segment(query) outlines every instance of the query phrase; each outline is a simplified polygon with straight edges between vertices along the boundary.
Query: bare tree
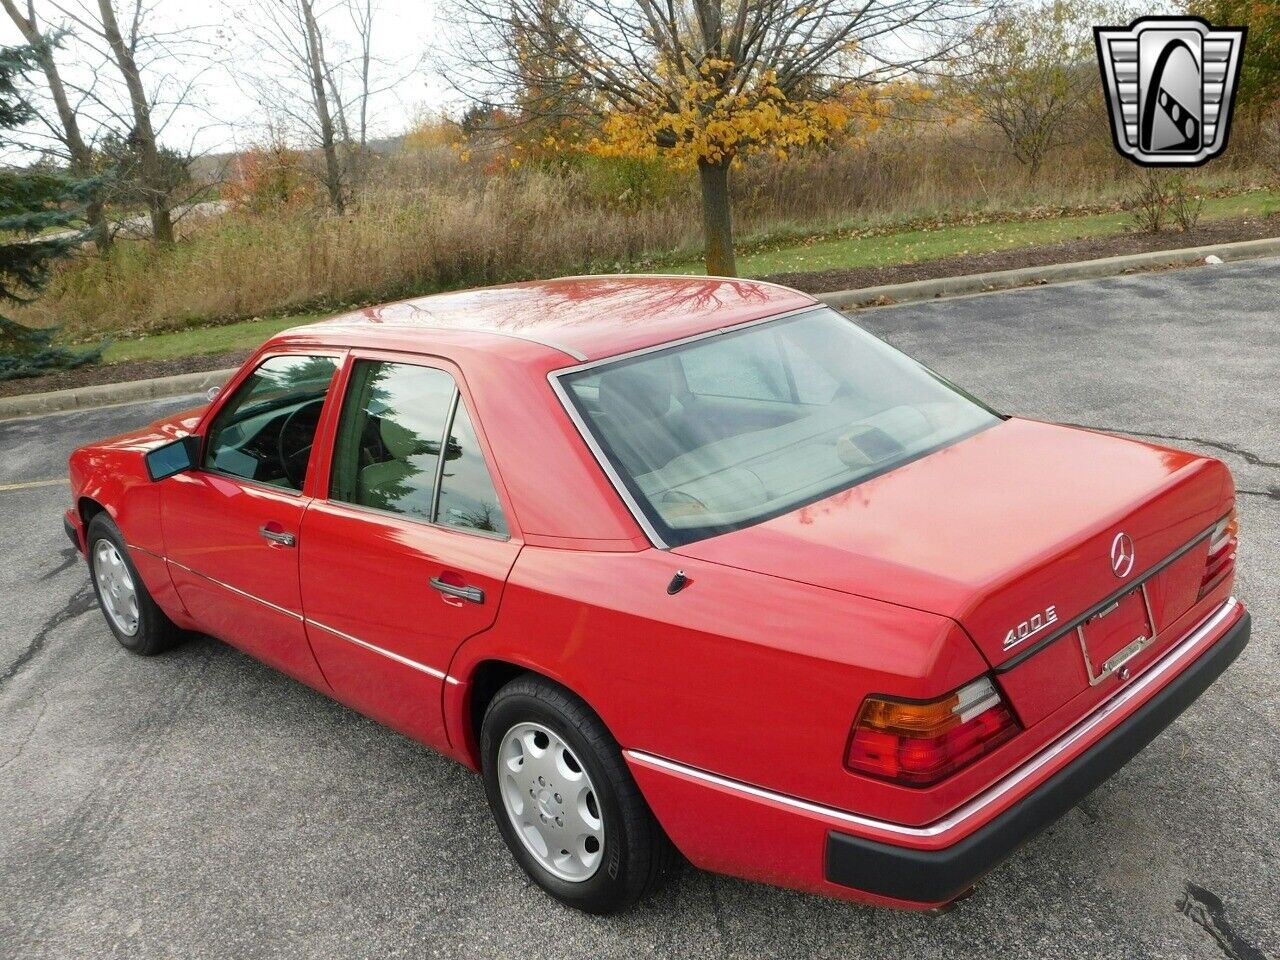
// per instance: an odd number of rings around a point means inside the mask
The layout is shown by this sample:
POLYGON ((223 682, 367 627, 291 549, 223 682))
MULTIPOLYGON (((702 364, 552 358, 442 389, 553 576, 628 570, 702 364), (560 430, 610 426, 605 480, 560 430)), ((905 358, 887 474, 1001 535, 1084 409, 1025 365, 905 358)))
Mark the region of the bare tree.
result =
POLYGON ((508 111, 521 121, 557 116, 567 103, 587 112, 596 125, 595 137, 609 149, 643 155, 662 150, 700 173, 707 272, 728 275, 736 272, 729 200, 729 172, 743 156, 758 150, 782 152, 838 134, 869 89, 938 61, 954 50, 961 28, 990 5, 986 0, 538 0, 453 0, 456 64, 450 78, 462 94, 487 106, 508 111), (530 59, 542 66, 528 70, 530 59))
POLYGON ((376 52, 373 34, 380 15, 379 0, 243 0, 228 7, 243 31, 255 66, 239 72, 239 80, 267 109, 274 118, 286 120, 294 135, 319 152, 323 161, 322 179, 332 207, 341 213, 349 203, 362 174, 366 150, 375 119, 374 100, 420 69, 421 57, 411 64, 381 59, 376 52))
MULTIPOLYGON (((138 157, 138 183, 145 195, 153 239, 161 243, 171 243, 174 239, 172 204, 164 166, 157 143, 157 132, 153 114, 153 100, 144 84, 140 53, 146 39, 144 29, 148 8, 145 0, 134 0, 128 9, 127 32, 122 31, 115 6, 116 0, 97 0, 92 8, 87 0, 80 0, 76 3, 52 0, 53 6, 103 45, 103 53, 121 76, 127 95, 127 116, 117 118, 128 122, 126 139, 136 150, 138 157)), ((111 110, 108 100, 96 95, 92 97, 99 106, 111 110)))
POLYGON ((128 42, 120 30, 112 0, 98 0, 100 34, 108 45, 127 88, 133 119, 131 138, 136 144, 141 162, 140 181, 146 191, 153 238, 159 243, 173 243, 174 233, 168 190, 163 184, 163 173, 152 120, 151 103, 144 85, 136 54, 144 8, 140 0, 134 7, 128 42))
POLYGON ((358 58, 357 62, 359 83, 358 106, 358 141, 362 152, 367 145, 369 115, 368 111, 371 92, 372 44, 374 21, 377 8, 373 0, 346 0, 347 9, 358 39, 358 58))
POLYGON ((1005 9, 987 23, 957 55, 957 71, 950 83, 973 107, 978 117, 998 130, 1014 157, 1026 167, 1028 178, 1035 179, 1049 153, 1077 141, 1085 129, 1103 129, 1104 121, 1088 125, 1089 107, 1100 107, 1092 28, 1095 23, 1122 22, 1106 4, 1053 0, 1047 4, 1005 9))
POLYGON ((272 104, 273 112, 282 115, 307 135, 324 159, 323 181, 332 207, 341 214, 346 208, 347 187, 344 165, 338 148, 348 146, 351 140, 340 86, 339 65, 330 62, 325 35, 314 0, 255 0, 249 7, 237 9, 234 15, 252 37, 254 53, 264 72, 245 76, 262 102, 272 104))
MULTIPOLYGON (((55 36, 42 29, 36 14, 34 0, 27 0, 25 11, 21 10, 15 0, 0 0, 6 12, 25 40, 35 50, 57 117, 57 124, 48 124, 65 149, 69 168, 73 177, 83 179, 91 177, 94 171, 93 152, 81 133, 80 123, 55 58, 54 51, 55 36)), ((110 243, 111 235, 106 223, 101 199, 96 196, 87 203, 86 215, 92 235, 100 250, 105 250, 110 243)))
MULTIPOLYGON (((335 210, 341 214, 345 207, 340 161, 338 157, 334 125, 330 108, 331 95, 345 126, 345 116, 340 98, 336 94, 332 71, 325 57, 323 39, 316 18, 312 0, 296 0, 296 9, 301 21, 305 41, 304 46, 306 66, 310 74, 314 103, 326 168, 326 187, 335 210)), ((349 141, 349 131, 345 138, 349 141)))

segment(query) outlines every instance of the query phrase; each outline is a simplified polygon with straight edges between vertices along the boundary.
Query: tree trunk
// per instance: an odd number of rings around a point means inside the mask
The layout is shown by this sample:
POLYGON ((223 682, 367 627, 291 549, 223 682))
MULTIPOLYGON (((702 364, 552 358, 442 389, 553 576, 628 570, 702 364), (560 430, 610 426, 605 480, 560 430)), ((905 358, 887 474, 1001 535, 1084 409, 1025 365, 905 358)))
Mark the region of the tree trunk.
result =
POLYGON ((334 122, 330 111, 325 82, 326 70, 319 28, 314 16, 311 0, 301 0, 300 4, 303 15, 306 34, 306 47, 310 70, 313 97, 321 138, 321 143, 326 169, 326 187, 332 204, 337 213, 342 214, 345 209, 340 161, 336 147, 334 122))
POLYGON ((128 90, 135 123, 133 134, 138 145, 142 186, 146 190, 154 240, 160 243, 171 243, 175 240, 167 189, 162 180, 162 169, 151 119, 150 106, 131 47, 125 43, 118 26, 111 0, 98 0, 103 32, 125 81, 128 90))
POLYGON ((716 163, 698 161, 702 199, 704 237, 705 267, 708 275, 731 277, 737 276, 728 184, 731 160, 726 159, 716 163))
MULTIPOLYGON (((2 0, 3 7, 28 44, 39 49, 39 61, 52 97, 63 132, 62 139, 68 151, 70 172, 74 177, 88 179, 94 174, 92 152, 81 136, 76 115, 71 106, 50 45, 36 23, 32 4, 28 2, 28 15, 24 17, 13 0, 2 0)), ((91 234, 100 252, 105 252, 111 243, 111 234, 106 221, 102 202, 96 197, 87 204, 86 215, 91 234)))

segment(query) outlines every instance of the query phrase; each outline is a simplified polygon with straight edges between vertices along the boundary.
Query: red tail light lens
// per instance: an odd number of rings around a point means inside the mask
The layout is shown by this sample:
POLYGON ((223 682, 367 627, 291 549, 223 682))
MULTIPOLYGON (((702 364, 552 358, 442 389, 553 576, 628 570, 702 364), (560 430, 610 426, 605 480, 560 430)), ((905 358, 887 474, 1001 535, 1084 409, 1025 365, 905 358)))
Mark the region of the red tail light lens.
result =
POLYGON ((870 697, 864 701, 850 739, 845 763, 850 770, 913 786, 926 786, 940 781, 1004 743, 1021 729, 988 677, 983 677, 938 700, 922 703, 870 697))
POLYGON ((1216 525, 1209 539, 1209 547, 1205 570, 1198 597, 1203 597, 1233 572, 1238 544, 1238 520, 1234 509, 1216 525))

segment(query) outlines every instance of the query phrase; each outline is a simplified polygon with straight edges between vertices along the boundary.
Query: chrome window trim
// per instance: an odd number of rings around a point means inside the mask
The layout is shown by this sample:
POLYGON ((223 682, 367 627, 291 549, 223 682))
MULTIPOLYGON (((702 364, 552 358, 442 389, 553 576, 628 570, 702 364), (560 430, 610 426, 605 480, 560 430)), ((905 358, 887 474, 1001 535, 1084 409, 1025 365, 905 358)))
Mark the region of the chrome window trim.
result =
POLYGON ((636 763, 689 777, 755 799, 763 800, 858 827, 921 840, 927 840, 945 834, 981 816, 986 810, 1089 736, 1118 711, 1140 700, 1156 684, 1184 667, 1197 646, 1233 614, 1240 604, 1233 595, 1209 614, 1163 657, 1112 697, 1011 773, 938 821, 923 827, 912 827, 857 814, 783 794, 635 749, 624 750, 625 756, 636 763))
POLYGON ((273 491, 297 498, 304 497, 304 490, 278 486, 267 482, 244 477, 221 470, 201 466, 194 468, 191 472, 201 474, 211 475, 247 485, 265 491, 273 491))
POLYGON ((500 542, 508 542, 513 539, 511 535, 505 535, 494 532, 478 530, 473 528, 459 527, 433 522, 422 517, 359 504, 355 504, 329 497, 314 498, 313 502, 322 503, 428 527, 433 529, 488 539, 500 542))

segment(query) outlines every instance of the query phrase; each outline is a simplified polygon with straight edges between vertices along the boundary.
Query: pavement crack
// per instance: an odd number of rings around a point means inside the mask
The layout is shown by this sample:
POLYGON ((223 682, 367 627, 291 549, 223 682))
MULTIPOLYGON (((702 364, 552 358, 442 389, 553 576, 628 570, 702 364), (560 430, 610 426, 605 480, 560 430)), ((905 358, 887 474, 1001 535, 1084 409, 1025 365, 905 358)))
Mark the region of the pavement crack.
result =
POLYGON ((49 707, 47 696, 39 695, 40 708, 27 733, 17 745, 15 752, 0 764, 0 770, 4 770, 24 755, 28 746, 35 735, 49 707))
POLYGON ((53 631, 63 624, 93 609, 96 605, 96 599, 88 584, 85 584, 73 595, 65 606, 56 612, 45 621, 23 651, 13 661, 0 677, 0 689, 2 689, 42 651, 53 631))
POLYGON ((1266 460, 1257 454, 1236 445, 1221 441, 1211 440, 1206 438, 1142 432, 1123 428, 1104 427, 1095 425, 1070 423, 1065 425, 1091 430, 1122 434, 1149 439, 1164 440, 1194 444, 1208 447, 1241 457, 1248 464, 1267 468, 1280 469, 1280 461, 1266 460))
POLYGON ((1235 492, 1239 495, 1258 496, 1278 501, 1280 501, 1280 486, 1272 486, 1265 490, 1253 490, 1237 488, 1235 492))
POLYGON ((1177 905, 1179 912, 1207 931, 1215 940, 1225 956, 1231 960, 1268 960, 1267 956, 1258 948, 1247 942, 1236 933, 1227 919, 1224 904, 1215 894, 1187 880, 1184 892, 1177 905))

